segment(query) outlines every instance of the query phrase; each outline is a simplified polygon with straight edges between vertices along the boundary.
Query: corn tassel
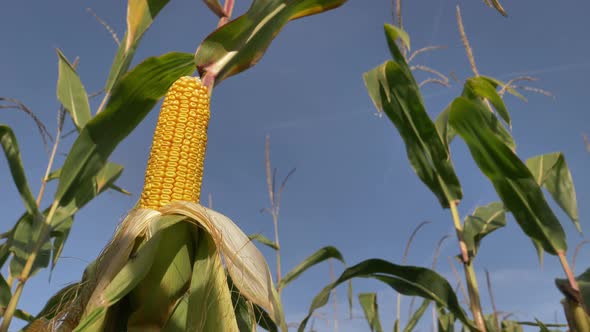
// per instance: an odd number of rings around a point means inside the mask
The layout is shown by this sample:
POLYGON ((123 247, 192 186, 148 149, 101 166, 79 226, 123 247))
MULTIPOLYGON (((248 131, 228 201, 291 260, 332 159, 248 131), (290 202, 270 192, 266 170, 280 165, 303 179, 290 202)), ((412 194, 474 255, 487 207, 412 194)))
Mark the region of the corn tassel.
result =
POLYGON ((208 90, 198 78, 187 76, 179 79, 173 84, 167 93, 163 102, 154 136, 145 176, 145 182, 140 201, 140 208, 158 209, 173 201, 188 201, 199 202, 207 140, 207 129, 210 116, 210 99, 208 90))

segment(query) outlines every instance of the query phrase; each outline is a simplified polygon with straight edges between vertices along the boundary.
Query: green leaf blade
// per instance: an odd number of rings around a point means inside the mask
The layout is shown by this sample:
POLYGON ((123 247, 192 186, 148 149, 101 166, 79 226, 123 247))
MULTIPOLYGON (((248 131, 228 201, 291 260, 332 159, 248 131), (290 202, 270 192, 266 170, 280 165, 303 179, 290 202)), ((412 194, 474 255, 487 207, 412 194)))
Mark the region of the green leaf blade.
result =
POLYGON ((259 233, 256 234, 252 234, 248 236, 250 240, 256 241, 274 250, 279 250, 279 247, 276 245, 277 244, 265 236, 259 233))
POLYGON ((201 44, 195 54, 194 61, 202 76, 206 73, 214 77, 217 84, 229 77, 245 70, 253 66, 261 59, 273 40, 283 27, 291 20, 323 12, 338 7, 347 0, 313 0, 295 1, 279 0, 269 1, 255 0, 249 10, 243 15, 231 21, 210 34, 201 44))
POLYGON ((406 326, 403 330, 403 332, 412 332, 421 318, 422 318, 427 309, 431 303, 431 301, 424 299, 422 303, 418 309, 413 313, 408 322, 406 326))
POLYGON ((127 14, 127 31, 120 44, 110 69, 105 88, 105 91, 108 97, 113 89, 118 83, 120 79, 127 71, 131 63, 139 43, 144 34, 149 28, 160 11, 168 4, 170 0, 129 0, 127 14))
POLYGON ((485 206, 479 207, 474 211, 474 213, 466 217, 464 223, 464 239, 468 249, 474 256, 476 254, 482 239, 489 234, 494 231, 505 226, 506 224, 506 217, 503 204, 499 202, 494 202, 485 206))
POLYGON ((68 61, 61 51, 57 48, 57 52, 59 60, 58 72, 57 93, 57 98, 69 113, 78 131, 82 129, 91 118, 90 108, 86 91, 77 73, 73 67, 68 61))
MULTIPOLYGON (((449 201, 459 201, 462 197, 462 189, 450 158, 447 147, 425 109, 419 89, 405 62, 388 61, 364 74, 365 85, 376 107, 387 115, 397 129, 405 144, 408 157, 415 172, 425 185, 434 193, 442 207, 449 208, 449 201)), ((393 43, 392 48, 398 47, 393 43)))
POLYGON ((40 216, 36 201, 29 187, 21 157, 17 140, 11 128, 0 123, 0 145, 2 146, 13 180, 29 214, 36 216, 40 216))
POLYGON ((53 240, 52 255, 51 266, 51 270, 54 269, 60 257, 74 221, 74 217, 69 216, 57 224, 52 231, 50 235, 54 238, 53 240))
MULTIPOLYGON (((410 40, 408 33, 404 30, 394 25, 390 24, 385 24, 384 27, 389 45, 394 42, 399 38, 402 42, 405 47, 409 50, 411 49, 410 40)), ((397 58, 397 47, 392 51, 393 58, 397 58)), ((391 45, 390 48, 391 51, 391 45)), ((401 56, 401 51, 400 54, 401 56)))
POLYGON ((556 256, 560 252, 565 252, 567 248, 565 233, 559 221, 545 200, 542 192, 526 165, 514 154, 510 148, 499 139, 490 127, 483 114, 489 112, 476 103, 464 97, 458 97, 453 103, 449 119, 451 124, 467 144, 477 165, 492 183, 505 206, 513 215, 526 235, 540 243, 545 251, 556 256))
POLYGON ((336 281, 330 284, 317 294, 311 305, 307 316, 300 324, 298 331, 303 332, 309 319, 315 310, 325 305, 329 299, 331 291, 336 287, 345 282, 353 278, 372 278, 384 282, 397 291, 404 295, 414 296, 418 296, 435 301, 438 305, 448 309, 460 320, 472 329, 476 329, 459 304, 458 300, 451 286, 444 278, 434 271, 424 268, 419 267, 398 265, 379 259, 370 259, 359 263, 345 270, 336 281))
POLYGON ((363 310, 366 320, 369 326, 371 332, 383 332, 379 315, 379 310, 377 300, 377 293, 360 293, 358 296, 359 301, 363 310))
POLYGON ((579 221, 576 193, 571 173, 562 153, 550 153, 530 158, 525 162, 539 185, 545 187, 554 200, 567 215, 581 234, 582 230, 579 221))
POLYGON ((332 246, 328 246, 320 249, 308 257, 284 276, 277 285, 277 289, 282 289, 298 277, 307 270, 312 267, 328 259, 336 259, 344 263, 344 259, 342 255, 338 249, 332 246))
POLYGON ((509 127, 511 126, 511 120, 510 115, 501 97, 496 90, 496 86, 488 79, 484 77, 480 76, 469 78, 465 84, 465 90, 463 94, 465 96, 472 94, 485 99, 489 101, 494 107, 502 119, 506 122, 509 127))

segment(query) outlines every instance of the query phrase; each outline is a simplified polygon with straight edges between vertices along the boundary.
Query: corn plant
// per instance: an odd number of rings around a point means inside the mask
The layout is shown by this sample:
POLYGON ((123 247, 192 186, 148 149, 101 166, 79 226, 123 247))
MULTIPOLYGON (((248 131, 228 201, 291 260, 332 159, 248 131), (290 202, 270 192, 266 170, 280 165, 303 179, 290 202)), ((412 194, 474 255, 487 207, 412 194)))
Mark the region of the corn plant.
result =
MULTIPOLYGON (((128 0, 127 31, 121 41, 104 87, 104 98, 93 114, 88 101, 89 97, 76 70, 77 61, 70 61, 58 50, 57 96, 62 106, 58 113, 57 133, 40 192, 35 198, 30 190, 15 135, 9 126, 0 124, 0 141, 26 212, 4 235, 0 250, 0 267, 9 262, 9 276, 0 278, 0 297, 3 313, 0 332, 8 331, 14 316, 27 322, 25 331, 254 331, 259 326, 269 331, 287 330, 280 297, 281 290, 311 267, 332 258, 344 262, 341 252, 330 246, 319 249, 285 275, 281 275, 278 218, 281 186, 277 195, 274 172, 271 176, 267 142, 267 173, 275 237, 274 242, 260 235, 247 236, 231 219, 199 203, 213 90, 224 80, 257 64, 274 38, 289 21, 337 8, 347 0, 255 0, 244 14, 232 20, 234 1, 205 0, 205 4, 219 17, 219 23, 193 54, 174 52, 146 59, 130 70, 131 63, 142 36, 169 1, 128 0), (155 131, 141 196, 98 257, 86 267, 80 281, 58 291, 35 316, 19 308, 19 301, 28 280, 41 269, 56 266, 77 212, 107 188, 127 193, 115 184, 124 167, 108 160, 115 148, 134 130, 160 99, 164 98, 155 131), (66 114, 72 119, 77 136, 61 168, 53 165, 66 114), (252 240, 265 244, 277 251, 277 275, 274 281, 265 259, 252 240), (58 182, 50 206, 41 206, 46 182, 58 182)), ((420 50, 410 54, 410 36, 402 27, 401 0, 396 0, 398 26, 385 25, 385 35, 392 59, 363 74, 368 93, 380 113, 388 116, 404 141, 411 167, 450 215, 457 239, 458 252, 456 258, 464 268, 468 309, 463 308, 450 283, 432 269, 389 262, 381 259, 367 259, 345 269, 313 299, 308 314, 297 328, 303 332, 316 311, 327 303, 335 288, 346 282, 349 286, 349 302, 352 306, 351 279, 368 278, 383 282, 402 295, 422 297, 423 302, 410 318, 403 331, 412 331, 431 303, 435 309, 434 322, 440 331, 454 331, 457 320, 470 331, 521 331, 524 325, 534 325, 542 331, 564 326, 532 322, 519 322, 482 311, 474 264, 483 239, 506 224, 510 212, 541 256, 544 252, 558 257, 566 277, 555 282, 565 297, 562 303, 570 331, 590 331, 590 269, 575 278, 567 258, 567 244, 564 229, 545 199, 543 187, 580 230, 574 186, 565 158, 561 153, 546 154, 523 161, 516 154, 509 113, 502 99, 505 92, 521 97, 513 83, 527 78, 516 78, 506 83, 479 74, 457 9, 459 27, 474 75, 465 81, 463 92, 433 121, 426 112, 419 87, 428 82, 449 83, 445 76, 431 68, 408 64, 420 50), (463 196, 460 181, 454 169, 450 144, 456 137, 465 141, 479 169, 495 188, 500 200, 478 208, 462 221, 457 207, 463 196), (412 70, 423 70, 438 77, 417 84, 412 70)), ((382 331, 376 293, 361 293, 358 297, 371 331, 382 331)), ((30 113, 21 101, 1 97, 2 107, 12 107, 30 113)), ((484 1, 506 16, 504 8, 495 0, 484 1)), ((393 329, 399 331, 399 312, 393 329)))
MULTIPOLYGON (((493 78, 480 75, 457 6, 457 19, 460 32, 474 76, 465 81, 462 93, 434 120, 427 114, 420 91, 420 85, 415 80, 407 55, 410 45, 410 36, 401 26, 400 0, 396 2, 397 14, 397 26, 386 24, 384 28, 387 42, 392 59, 365 73, 363 77, 369 94, 378 111, 385 114, 397 129, 406 146, 407 156, 414 171, 435 196, 443 209, 449 209, 458 244, 457 260, 462 264, 467 288, 467 301, 471 318, 460 307, 456 296, 448 282, 429 269, 399 265, 376 259, 364 261, 344 271, 338 279, 324 288, 315 298, 310 307, 309 313, 298 330, 304 331, 305 326, 314 311, 327 303, 330 291, 344 281, 354 278, 373 278, 388 284, 400 294, 418 296, 435 303, 439 331, 454 331, 455 321, 459 320, 465 329, 476 331, 503 331, 522 330, 522 325, 534 325, 547 332, 550 325, 539 322, 519 322, 498 318, 497 313, 484 314, 480 299, 480 287, 474 271, 474 262, 483 239, 506 224, 509 212, 537 250, 540 260, 545 253, 558 257, 566 278, 556 280, 556 285, 566 297, 562 302, 570 331, 590 331, 590 299, 589 294, 590 269, 575 278, 567 258, 567 241, 562 225, 550 207, 542 191, 543 187, 580 231, 576 197, 572 176, 562 153, 550 153, 523 160, 515 153, 516 144, 511 134, 511 118, 502 98, 505 91, 523 98, 515 89, 514 83, 518 78, 505 83, 493 78), (472 157, 483 174, 494 187, 500 200, 478 208, 462 221, 457 207, 463 197, 460 181, 454 170, 450 145, 455 138, 461 138, 468 147, 472 157)), ((374 293, 359 294, 359 299, 371 331, 382 331, 378 310, 377 299, 374 293)), ((504 14, 503 8, 496 2, 486 2, 504 14)), ((425 308, 420 307, 414 314, 419 318, 425 308)), ((399 330, 399 318, 394 325, 394 332, 399 330)), ((534 90, 547 95, 545 90, 534 90)), ((408 327, 414 328, 411 319, 408 327)))
POLYGON ((219 17, 219 23, 193 54, 174 52, 146 59, 130 70, 130 65, 143 35, 169 1, 128 0, 127 30, 120 43, 104 88, 104 98, 92 115, 85 89, 72 63, 58 50, 59 72, 57 95, 62 105, 53 152, 43 182, 58 181, 51 206, 43 209, 28 188, 16 138, 8 126, 0 126, 0 138, 15 183, 23 199, 26 212, 5 237, 0 249, 0 261, 2 265, 10 259, 10 275, 0 283, 4 308, 0 331, 7 331, 14 316, 29 321, 26 331, 140 331, 153 330, 176 331, 225 331, 254 330, 258 324, 270 330, 286 329, 278 294, 265 260, 251 240, 228 218, 199 204, 211 96, 214 88, 225 79, 255 65, 283 26, 292 20, 326 11, 342 5, 346 0, 273 1, 255 0, 243 15, 232 20, 234 0, 226 0, 223 6, 216 0, 205 0, 205 4, 219 17), (158 101, 164 97, 140 200, 123 221, 113 238, 96 260, 88 265, 80 282, 67 286, 52 297, 41 312, 35 315, 26 315, 17 304, 28 279, 51 262, 53 268, 67 239, 75 213, 92 199, 109 188, 119 189, 114 183, 122 171, 122 167, 107 160, 114 149, 144 118, 158 101), (53 160, 61 132, 65 110, 75 124, 78 135, 61 167, 54 167, 53 160), (197 70, 201 78, 191 76, 197 70))

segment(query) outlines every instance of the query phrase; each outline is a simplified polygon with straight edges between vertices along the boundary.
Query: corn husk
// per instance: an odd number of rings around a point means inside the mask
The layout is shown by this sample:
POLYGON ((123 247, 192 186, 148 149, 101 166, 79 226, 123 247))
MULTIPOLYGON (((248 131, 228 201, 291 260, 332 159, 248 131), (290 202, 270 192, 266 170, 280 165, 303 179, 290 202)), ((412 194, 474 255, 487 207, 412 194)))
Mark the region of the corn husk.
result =
POLYGON ((124 220, 111 241, 95 262, 91 263, 77 289, 77 296, 62 305, 55 316, 48 319, 40 317, 36 325, 51 326, 46 331, 105 331, 126 329, 130 331, 195 331, 238 332, 237 324, 225 270, 231 277, 232 283, 246 300, 265 309, 276 324, 284 326, 282 309, 265 258, 251 241, 232 220, 220 213, 191 202, 173 202, 158 210, 138 208, 132 210, 124 220))

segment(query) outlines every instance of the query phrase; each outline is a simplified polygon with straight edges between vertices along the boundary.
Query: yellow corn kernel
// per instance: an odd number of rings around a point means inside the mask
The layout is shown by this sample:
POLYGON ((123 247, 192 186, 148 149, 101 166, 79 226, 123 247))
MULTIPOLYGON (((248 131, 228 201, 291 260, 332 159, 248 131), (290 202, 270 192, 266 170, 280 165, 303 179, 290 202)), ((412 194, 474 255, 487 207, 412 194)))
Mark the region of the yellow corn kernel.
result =
POLYGON ((198 202, 200 197, 200 193, 203 174, 205 154, 207 141, 207 129, 210 116, 208 88, 201 84, 200 78, 186 76, 178 79, 169 89, 163 102, 159 116, 145 175, 145 182, 141 197, 139 207, 144 208, 157 209, 164 206, 172 201, 179 200, 198 202))

